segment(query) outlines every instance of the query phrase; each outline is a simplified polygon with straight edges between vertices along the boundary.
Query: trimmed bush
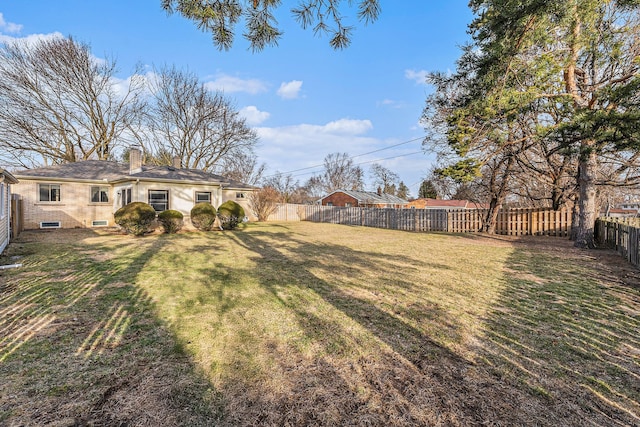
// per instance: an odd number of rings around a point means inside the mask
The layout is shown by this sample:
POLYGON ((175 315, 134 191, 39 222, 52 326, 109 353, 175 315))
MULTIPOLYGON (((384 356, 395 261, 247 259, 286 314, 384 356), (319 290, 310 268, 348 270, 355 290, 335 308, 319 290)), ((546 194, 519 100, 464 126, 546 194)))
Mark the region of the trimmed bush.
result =
POLYGON ((114 212, 114 219, 116 223, 125 230, 128 234, 132 234, 136 236, 141 236, 153 230, 156 213, 152 206, 143 202, 132 202, 114 212))
POLYGON ((229 200, 218 207, 218 217, 220 221, 221 227, 226 230, 230 230, 236 228, 240 222, 244 219, 245 213, 243 207, 237 203, 233 201, 229 200))
POLYGON ((215 221, 216 217, 216 209, 209 203, 205 202, 201 202, 196 204, 192 209, 190 213, 191 221, 192 223, 198 230, 207 231, 211 230, 214 226, 215 221))
POLYGON ((158 221, 163 228, 165 233, 175 233, 179 231, 183 225, 183 215, 181 212, 174 210, 166 210, 158 213, 158 221))

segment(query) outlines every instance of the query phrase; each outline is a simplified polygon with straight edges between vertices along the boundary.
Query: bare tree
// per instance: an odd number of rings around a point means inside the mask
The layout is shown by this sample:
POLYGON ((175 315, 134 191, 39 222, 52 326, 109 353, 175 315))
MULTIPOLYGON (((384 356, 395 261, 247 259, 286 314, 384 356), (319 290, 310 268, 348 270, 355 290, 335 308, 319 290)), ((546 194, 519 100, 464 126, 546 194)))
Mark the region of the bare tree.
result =
POLYGON ((247 149, 247 150, 232 151, 222 158, 219 168, 216 171, 227 178, 251 185, 257 185, 262 179, 266 166, 264 162, 259 165, 257 157, 254 152, 247 149))
POLYGON ((8 42, 0 46, 0 140, 1 148, 11 153, 9 159, 15 166, 30 167, 41 164, 54 164, 79 160, 112 158, 114 151, 117 147, 135 140, 133 130, 143 109, 144 101, 140 95, 144 85, 142 77, 136 73, 125 89, 115 78, 116 68, 114 60, 98 60, 92 56, 88 45, 78 42, 71 38, 52 38, 30 44, 24 41, 8 42))
POLYGON ((159 152, 164 151, 180 158, 182 167, 212 170, 226 155, 252 149, 257 141, 257 136, 222 93, 209 91, 198 79, 195 75, 175 68, 166 68, 156 72, 156 78, 151 80, 149 86, 153 96, 153 104, 150 110, 149 126, 153 137, 152 151, 159 152))
POLYGON ((257 221, 266 221, 271 214, 277 209, 277 204, 280 198, 278 191, 271 187, 268 186, 252 192, 249 196, 249 207, 259 220, 257 221))
POLYGON ((320 178, 323 190, 327 193, 340 189, 347 190, 358 190, 363 188, 363 180, 364 172, 360 167, 354 164, 353 160, 349 157, 347 153, 333 153, 326 156, 324 160, 324 171, 320 178))
POLYGON ((293 195, 299 187, 299 182, 293 178, 291 174, 286 175, 278 171, 274 174, 264 179, 264 185, 272 188, 276 190, 280 196, 279 201, 285 203, 292 203, 292 197, 293 195))
POLYGON ((387 168, 377 163, 373 163, 370 168, 370 174, 373 180, 374 186, 380 187, 383 192, 389 194, 395 194, 395 190, 396 184, 399 179, 399 175, 387 168))

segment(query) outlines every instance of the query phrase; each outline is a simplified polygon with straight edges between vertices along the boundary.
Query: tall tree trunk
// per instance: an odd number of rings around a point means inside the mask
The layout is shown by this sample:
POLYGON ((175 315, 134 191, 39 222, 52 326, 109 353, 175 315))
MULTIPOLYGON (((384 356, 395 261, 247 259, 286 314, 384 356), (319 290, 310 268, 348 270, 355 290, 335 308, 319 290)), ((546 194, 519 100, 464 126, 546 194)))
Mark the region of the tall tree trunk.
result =
POLYGON ((483 229, 487 234, 495 234, 496 229, 497 217, 501 206, 504 201, 505 196, 492 197, 490 202, 489 209, 485 218, 485 221, 483 229))
POLYGON ((498 184, 495 179, 499 172, 499 168, 493 171, 493 175, 491 181, 491 186, 490 191, 492 195, 489 209, 485 218, 483 229, 487 234, 495 234, 496 225, 498 212, 506 197, 508 190, 508 184, 514 164, 514 155, 509 155, 506 160, 506 164, 503 170, 498 184))
POLYGON ((578 178, 579 190, 578 209, 579 207, 578 224, 574 246, 582 248, 595 248, 595 242, 594 229, 596 218, 596 178, 598 166, 597 154, 595 150, 593 141, 585 141, 582 145, 582 152, 580 160, 578 178))

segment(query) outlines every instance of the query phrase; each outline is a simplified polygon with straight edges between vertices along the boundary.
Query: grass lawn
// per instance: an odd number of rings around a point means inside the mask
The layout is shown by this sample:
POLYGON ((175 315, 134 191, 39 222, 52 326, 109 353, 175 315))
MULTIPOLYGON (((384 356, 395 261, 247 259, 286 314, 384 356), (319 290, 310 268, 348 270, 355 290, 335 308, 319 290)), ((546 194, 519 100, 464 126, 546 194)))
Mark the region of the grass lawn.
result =
POLYGON ((519 239, 466 235, 423 234, 305 222, 299 223, 253 224, 234 232, 186 233, 135 238, 107 231, 73 230, 25 232, 12 245, 0 264, 23 263, 23 267, 0 272, 0 425, 125 425, 129 426, 218 425, 445 425, 449 426, 488 425, 609 426, 640 425, 640 273, 609 251, 579 251, 564 239, 542 237, 519 239))

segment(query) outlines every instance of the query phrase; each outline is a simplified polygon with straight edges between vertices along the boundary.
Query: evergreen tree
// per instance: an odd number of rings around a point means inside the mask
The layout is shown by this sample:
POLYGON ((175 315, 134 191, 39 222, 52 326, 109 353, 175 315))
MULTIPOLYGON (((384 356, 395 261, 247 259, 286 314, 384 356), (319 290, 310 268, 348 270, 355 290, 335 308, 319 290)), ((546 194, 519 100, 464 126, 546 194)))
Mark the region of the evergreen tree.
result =
POLYGON ((433 183, 429 180, 424 180, 421 184, 419 190, 418 197, 421 198, 429 198, 434 199, 438 198, 438 196, 436 188, 433 183))

